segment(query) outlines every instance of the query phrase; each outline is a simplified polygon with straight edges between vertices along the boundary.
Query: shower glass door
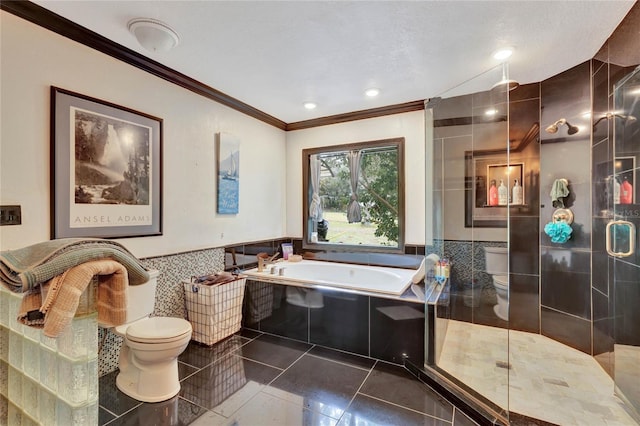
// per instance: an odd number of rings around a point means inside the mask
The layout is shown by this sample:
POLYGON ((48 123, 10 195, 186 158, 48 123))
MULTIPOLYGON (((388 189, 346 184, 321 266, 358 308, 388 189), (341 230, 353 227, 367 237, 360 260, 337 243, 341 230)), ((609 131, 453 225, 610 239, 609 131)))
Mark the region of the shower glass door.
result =
POLYGON ((629 412, 640 422, 640 308, 640 256, 638 232, 640 227, 640 151, 640 66, 614 86, 614 103, 615 109, 612 120, 614 124, 614 156, 616 187, 614 191, 614 216, 607 226, 607 249, 613 273, 614 309, 614 377, 616 394, 624 401, 629 412))
POLYGON ((515 178, 521 186, 524 168, 509 161, 508 89, 506 64, 490 70, 430 100, 426 105, 427 189, 426 205, 427 217, 427 253, 435 253, 450 262, 450 276, 433 316, 427 319, 435 323, 427 326, 427 330, 433 330, 434 337, 428 340, 426 367, 454 389, 463 389, 461 397, 470 404, 505 419, 508 415, 509 344, 508 297, 508 259, 509 215, 515 178), (492 272, 487 264, 487 248, 503 248, 503 263, 492 272), (507 282, 500 302, 494 282, 494 275, 507 282))

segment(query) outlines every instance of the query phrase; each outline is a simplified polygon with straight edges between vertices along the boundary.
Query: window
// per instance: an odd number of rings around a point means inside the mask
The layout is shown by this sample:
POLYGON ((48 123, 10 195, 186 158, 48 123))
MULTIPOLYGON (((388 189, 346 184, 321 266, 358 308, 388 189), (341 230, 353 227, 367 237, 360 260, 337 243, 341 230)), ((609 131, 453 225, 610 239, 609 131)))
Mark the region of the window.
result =
POLYGON ((303 243, 305 248, 380 251, 404 251, 404 137, 375 141, 303 150, 303 228, 304 236, 303 243))

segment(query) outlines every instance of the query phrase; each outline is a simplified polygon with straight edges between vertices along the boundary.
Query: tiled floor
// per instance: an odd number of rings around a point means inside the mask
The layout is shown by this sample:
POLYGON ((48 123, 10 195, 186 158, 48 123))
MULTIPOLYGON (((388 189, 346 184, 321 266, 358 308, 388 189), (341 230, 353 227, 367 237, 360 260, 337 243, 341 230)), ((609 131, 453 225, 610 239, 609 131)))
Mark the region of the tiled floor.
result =
POLYGON ((210 348, 192 343, 179 358, 179 371, 182 389, 179 396, 163 403, 139 403, 120 392, 115 385, 115 372, 102 377, 100 381, 100 425, 232 425, 236 426, 289 425, 445 425, 466 426, 475 424, 459 410, 399 366, 278 337, 252 332, 243 332, 227 339, 210 348))
POLYGON ((603 425, 638 425, 624 410, 622 403, 614 394, 613 380, 600 366, 593 357, 541 335, 449 320, 447 333, 438 365, 482 395, 509 411, 564 426, 603 425))

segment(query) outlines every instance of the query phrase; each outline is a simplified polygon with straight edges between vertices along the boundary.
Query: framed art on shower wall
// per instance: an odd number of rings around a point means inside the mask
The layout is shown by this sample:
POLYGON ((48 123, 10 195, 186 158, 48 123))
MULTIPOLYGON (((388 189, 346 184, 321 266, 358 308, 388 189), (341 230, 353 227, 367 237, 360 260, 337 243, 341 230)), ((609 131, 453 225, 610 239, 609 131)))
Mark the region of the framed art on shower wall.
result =
POLYGON ((52 238, 83 237, 116 238, 141 236, 162 235, 162 119, 124 107, 52 86, 51 91, 51 190, 52 238))
POLYGON ((240 176, 239 163, 239 154, 240 141, 231 134, 222 132, 218 134, 218 148, 217 213, 220 214, 238 214, 239 210, 239 180, 240 176))

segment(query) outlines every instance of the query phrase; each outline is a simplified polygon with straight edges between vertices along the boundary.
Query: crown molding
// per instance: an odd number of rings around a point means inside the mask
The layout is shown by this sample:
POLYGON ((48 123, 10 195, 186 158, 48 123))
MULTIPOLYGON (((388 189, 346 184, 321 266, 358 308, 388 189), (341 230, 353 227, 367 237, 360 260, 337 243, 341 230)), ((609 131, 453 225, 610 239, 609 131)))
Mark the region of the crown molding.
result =
POLYGON ((282 130, 289 131, 329 125, 415 111, 424 110, 424 101, 422 100, 335 115, 291 123, 287 123, 224 93, 117 43, 78 24, 29 1, 19 0, 1 0, 0 9, 67 38, 96 50, 174 84, 282 130))
POLYGON ((28 21, 129 64, 165 80, 226 106, 283 130, 286 128, 286 123, 220 91, 204 84, 145 56, 110 40, 80 25, 29 1, 8 1, 2 0, 0 4, 1 9, 28 21))
POLYGON ((290 131, 335 124, 378 117, 415 111, 424 110, 424 100, 403 103, 364 110, 313 119, 286 124, 286 130, 290 131))

